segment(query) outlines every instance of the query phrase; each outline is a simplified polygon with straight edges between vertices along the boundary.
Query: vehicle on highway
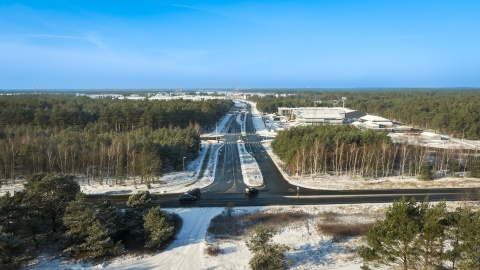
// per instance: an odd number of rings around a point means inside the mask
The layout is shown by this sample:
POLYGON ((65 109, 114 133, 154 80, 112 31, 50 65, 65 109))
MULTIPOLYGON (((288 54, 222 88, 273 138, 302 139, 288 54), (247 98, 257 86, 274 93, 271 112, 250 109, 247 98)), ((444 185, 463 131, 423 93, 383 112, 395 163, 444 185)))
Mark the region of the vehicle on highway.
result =
POLYGON ((181 194, 179 198, 179 201, 196 201, 197 199, 197 197, 193 195, 186 193, 182 194, 181 194))
POLYGON ((195 188, 191 189, 188 191, 186 193, 194 196, 198 198, 202 197, 201 196, 201 190, 198 188, 195 188))
POLYGON ((247 187, 245 190, 245 195, 249 197, 258 195, 259 191, 259 190, 253 187, 247 187))

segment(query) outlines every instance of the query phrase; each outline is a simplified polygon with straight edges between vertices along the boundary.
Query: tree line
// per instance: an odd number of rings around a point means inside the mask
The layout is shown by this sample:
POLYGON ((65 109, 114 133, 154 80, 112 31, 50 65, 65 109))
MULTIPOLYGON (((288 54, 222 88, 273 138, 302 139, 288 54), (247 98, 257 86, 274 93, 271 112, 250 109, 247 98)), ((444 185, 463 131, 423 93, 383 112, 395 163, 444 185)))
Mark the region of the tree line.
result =
POLYGON ((139 102, 107 99, 101 100, 69 96, 51 97, 40 95, 38 100, 32 95, 0 98, 5 107, 0 107, 0 120, 4 123, 0 127, 0 178, 7 179, 24 178, 31 174, 41 172, 58 172, 75 175, 86 175, 89 180, 113 179, 116 183, 132 176, 142 176, 141 181, 151 182, 167 171, 182 170, 183 164, 196 157, 200 147, 200 132, 205 128, 211 128, 231 108, 232 102, 225 100, 211 100, 194 102, 185 100, 139 102))
POLYGON ((256 102, 256 106, 259 111, 266 113, 278 113, 278 107, 311 107, 315 106, 315 99, 312 99, 311 95, 302 94, 302 92, 285 97, 277 97, 268 95, 264 97, 260 97, 256 95, 249 97, 250 101, 256 102))
POLYGON ((395 89, 393 90, 361 91, 312 91, 278 92, 291 95, 284 97, 267 96, 263 97, 254 96, 249 99, 257 103, 257 109, 263 112, 270 113, 278 113, 278 107, 309 107, 318 106, 324 107, 343 106, 341 97, 346 97, 345 107, 388 118, 401 123, 423 129, 434 130, 453 137, 476 140, 480 139, 480 94, 480 90, 475 89, 395 89))
POLYGON ((297 127, 279 132, 272 144, 272 149, 284 163, 284 169, 290 173, 299 175, 314 174, 347 175, 351 177, 370 177, 374 178, 392 176, 416 176, 428 180, 449 175, 455 176, 459 173, 466 173, 473 177, 480 177, 480 159, 474 150, 456 149, 432 149, 421 146, 396 143, 392 143, 386 132, 380 133, 369 130, 362 130, 352 126, 344 125, 326 125, 322 126, 297 127))
POLYGON ((13 194, 8 193, 0 199, 0 269, 15 269, 20 268, 37 256, 39 251, 48 250, 54 254, 65 255, 78 260, 83 259, 99 260, 145 248, 153 250, 164 247, 174 236, 179 227, 175 217, 161 210, 155 200, 154 196, 147 191, 142 191, 130 196, 127 202, 127 209, 123 211, 118 210, 108 198, 102 198, 95 204, 86 201, 84 194, 80 192, 80 188, 73 176, 57 174, 37 174, 32 176, 26 181, 24 190, 13 194))
POLYGON ((193 125, 197 125, 203 129, 210 129, 215 126, 216 121, 222 117, 233 105, 232 100, 214 99, 196 101, 179 99, 171 100, 124 100, 108 98, 94 99, 82 96, 78 97, 71 94, 60 94, 52 95, 48 94, 36 95, 0 95, 0 126, 15 126, 19 125, 36 126, 44 128, 49 127, 58 130, 73 127, 81 129, 90 124, 97 124, 102 133, 111 131, 118 132, 131 131, 139 128, 148 127, 153 129, 164 128, 186 128, 193 125))

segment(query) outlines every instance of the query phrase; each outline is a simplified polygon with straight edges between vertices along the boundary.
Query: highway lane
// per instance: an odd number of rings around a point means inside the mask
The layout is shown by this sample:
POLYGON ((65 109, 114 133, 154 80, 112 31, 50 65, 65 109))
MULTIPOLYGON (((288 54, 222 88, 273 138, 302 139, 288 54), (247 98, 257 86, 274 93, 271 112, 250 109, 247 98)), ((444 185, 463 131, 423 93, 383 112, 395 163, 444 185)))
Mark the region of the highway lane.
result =
MULTIPOLYGON (((427 197, 432 201, 438 201, 444 199, 448 201, 455 201, 462 200, 467 194, 471 194, 474 189, 466 188, 453 188, 440 190, 426 189, 388 190, 352 190, 348 191, 316 190, 313 192, 300 189, 298 198, 296 192, 285 192, 281 193, 261 192, 256 196, 252 197, 248 197, 241 193, 203 193, 199 200, 192 202, 178 202, 178 194, 158 194, 156 201, 163 208, 192 207, 226 207, 230 202, 237 206, 260 206, 283 205, 310 205, 333 204, 383 203, 390 203, 404 196, 408 198, 413 197, 420 201, 427 197)), ((117 207, 124 208, 129 195, 112 195, 108 196, 117 207)), ((93 202, 97 201, 103 195, 87 195, 88 201, 93 202)))
POLYGON ((241 166, 237 144, 237 140, 240 138, 241 128, 239 124, 236 121, 237 114, 234 114, 228 124, 223 131, 225 132, 224 140, 225 139, 223 147, 219 150, 219 154, 217 160, 217 165, 214 179, 216 180, 210 185, 202 189, 202 192, 206 194, 213 193, 221 194, 226 193, 244 193, 246 186, 243 181, 241 166))
POLYGON ((276 165, 271 159, 267 152, 261 143, 261 137, 255 134, 255 129, 253 124, 251 112, 246 114, 246 122, 245 126, 246 132, 246 136, 241 137, 245 143, 245 146, 248 152, 254 157, 257 162, 262 173, 263 178, 265 183, 265 187, 263 188, 262 192, 285 192, 289 191, 296 190, 296 186, 293 185, 286 181, 276 165))

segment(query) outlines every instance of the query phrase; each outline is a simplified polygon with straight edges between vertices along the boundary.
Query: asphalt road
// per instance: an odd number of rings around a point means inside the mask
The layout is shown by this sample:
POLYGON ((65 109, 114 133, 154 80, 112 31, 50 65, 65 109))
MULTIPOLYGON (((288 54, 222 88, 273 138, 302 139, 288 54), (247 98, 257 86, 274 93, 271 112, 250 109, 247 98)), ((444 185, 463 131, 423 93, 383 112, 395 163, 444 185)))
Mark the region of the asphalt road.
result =
POLYGON ((283 176, 278 169, 275 163, 273 162, 261 143, 262 138, 256 135, 255 132, 252 121, 251 114, 247 114, 245 129, 246 127, 246 136, 242 137, 242 138, 245 143, 245 147, 250 154, 254 157, 261 170, 265 185, 261 192, 271 192, 275 193, 282 192, 286 192, 296 190, 296 186, 292 185, 283 178, 283 176))
MULTIPOLYGON (((257 196, 252 197, 248 197, 241 193, 219 193, 203 192, 201 198, 193 202, 178 202, 178 194, 166 194, 158 195, 157 201, 162 208, 193 207, 226 207, 230 202, 237 206, 259 206, 282 205, 308 205, 331 204, 383 203, 390 203, 404 196, 408 198, 415 197, 416 200, 421 201, 428 196, 431 201, 438 201, 444 199, 448 201, 462 200, 473 189, 451 189, 429 190, 365 190, 335 191, 317 190, 308 192, 300 188, 298 198, 296 191, 279 193, 261 191, 257 196)), ((112 202, 120 208, 124 207, 129 195, 109 195, 112 202)), ((102 197, 101 195, 89 195, 88 200, 92 202, 102 197)))
MULTIPOLYGON (((224 133, 224 145, 219 152, 214 183, 202 189, 202 197, 194 202, 178 202, 178 194, 158 194, 157 202, 164 208, 187 207, 226 207, 230 202, 237 206, 299 205, 334 204, 382 203, 390 203, 403 197, 414 197, 420 201, 428 196, 432 202, 444 199, 449 201, 462 200, 468 194, 472 194, 473 190, 468 188, 462 189, 457 188, 443 189, 408 189, 386 190, 350 190, 346 191, 316 190, 296 187, 286 181, 262 145, 260 136, 256 136, 251 117, 251 113, 241 115, 246 118, 246 135, 241 136, 241 128, 235 120, 236 114, 232 115, 224 129, 218 132, 224 133), (258 196, 248 197, 244 194, 246 186, 243 181, 238 153, 237 142, 240 138, 245 142, 246 149, 256 160, 262 172, 265 185, 261 187, 258 196)), ((120 208, 124 207, 129 195, 110 195, 109 198, 120 208)), ((86 198, 93 203, 102 195, 90 195, 86 198)))
POLYGON ((202 189, 202 192, 206 194, 212 193, 217 194, 244 193, 246 186, 243 181, 241 169, 241 164, 238 151, 237 140, 240 138, 241 128, 235 120, 236 114, 232 116, 232 117, 225 128, 224 145, 219 151, 216 170, 213 184, 202 189))

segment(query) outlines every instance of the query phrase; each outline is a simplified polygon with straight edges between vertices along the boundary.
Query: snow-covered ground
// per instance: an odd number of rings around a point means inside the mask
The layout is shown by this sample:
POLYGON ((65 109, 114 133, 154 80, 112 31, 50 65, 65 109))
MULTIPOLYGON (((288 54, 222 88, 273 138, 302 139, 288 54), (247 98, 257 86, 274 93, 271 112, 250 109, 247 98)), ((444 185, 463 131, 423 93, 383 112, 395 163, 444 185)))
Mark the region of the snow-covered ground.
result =
MULTIPOLYGON (((212 218, 222 212, 224 208, 179 208, 177 209, 164 209, 178 214, 183 220, 183 227, 176 240, 165 250, 152 255, 122 256, 112 261, 94 265, 90 263, 76 263, 64 261, 60 258, 40 257, 38 263, 28 268, 33 270, 56 269, 206 269, 249 269, 248 262, 252 255, 244 243, 247 238, 226 239, 214 241, 207 237, 206 230, 212 218), (216 256, 205 255, 205 247, 212 244, 218 245, 222 252, 216 256)), ((315 225, 324 213, 333 212, 338 214, 339 223, 371 222, 382 216, 389 204, 363 204, 361 205, 321 205, 311 206, 253 207, 235 208, 235 213, 245 213, 259 211, 269 212, 292 211, 303 211, 309 214, 310 218, 282 228, 274 238, 275 242, 288 245, 291 249, 286 255, 292 262, 291 269, 360 269, 361 261, 354 249, 365 242, 363 238, 352 238, 338 242, 316 230, 315 225)), ((304 187, 324 189, 361 189, 427 187, 479 187, 480 183, 477 179, 454 178, 426 182, 412 179, 385 178, 373 180, 366 180, 316 175, 298 178, 283 172, 286 179, 296 185, 304 187)), ((186 166, 186 172, 177 172, 164 175, 149 188, 152 193, 182 192, 194 187, 205 187, 212 183, 215 171, 217 154, 222 144, 215 141, 207 141, 202 143, 202 150, 198 158, 186 166), (208 157, 208 166, 201 177, 199 173, 203 159, 208 157), (210 156, 205 156, 210 148, 210 156)), ((146 190, 147 186, 131 179, 123 185, 114 185, 109 181, 88 183, 80 178, 81 190, 88 194, 110 194, 121 193, 130 194, 140 190, 146 190)), ((272 158, 281 169, 281 162, 271 151, 269 138, 275 137, 275 125, 271 124, 269 132, 254 105, 252 104, 254 125, 258 134, 265 137, 264 145, 272 158)), ((251 161, 247 155, 242 160, 242 170, 258 170, 257 164, 251 161)), ((21 182, 0 187, 0 196, 7 191, 21 190, 23 186, 21 182)), ((224 129, 228 119, 225 117, 216 128, 219 133, 224 129)), ((447 203, 452 207, 457 204, 447 203)))
MULTIPOLYGON (((142 183, 138 177, 124 180, 122 184, 114 184, 115 180, 104 178, 102 182, 99 179, 88 182, 85 177, 77 176, 78 182, 83 193, 88 194, 132 194, 142 190, 148 190, 152 193, 180 193, 196 187, 201 188, 213 184, 217 153, 220 148, 223 144, 212 141, 204 141, 202 144, 202 149, 197 159, 187 165, 184 172, 179 172, 169 173, 155 180, 148 189, 146 183, 142 183), (201 164, 204 158, 208 158, 207 166, 201 177, 200 175, 201 164), (205 156, 208 151, 209 148, 211 154, 207 157, 205 156)), ((14 183, 9 183, 0 187, 0 196, 3 196, 7 191, 12 192, 23 190, 23 180, 15 180, 14 183)))
MULTIPOLYGON (((129 255, 119 257, 111 261, 97 264, 75 262, 71 262, 58 258, 40 257, 35 265, 26 268, 32 270, 68 269, 113 269, 117 270, 128 269, 146 270, 153 269, 183 269, 188 270, 219 269, 239 270, 250 269, 248 263, 252 255, 244 242, 250 238, 246 236, 216 240, 206 233, 211 219, 222 212, 224 208, 179 208, 177 209, 163 209, 176 213, 183 219, 184 225, 176 240, 166 249, 152 255, 129 255), (220 248, 220 253, 215 256, 208 256, 205 251, 207 247, 213 245, 220 248)), ((257 212, 273 213, 290 212, 302 212, 307 214, 307 218, 299 220, 281 228, 273 238, 273 242, 287 245, 291 248, 286 254, 290 262, 289 269, 301 270, 306 269, 359 270, 362 264, 361 258, 357 255, 356 250, 359 246, 366 244, 364 237, 352 237, 339 240, 319 232, 316 227, 317 222, 324 222, 327 215, 334 213, 332 224, 369 224, 383 216, 389 204, 362 204, 358 205, 335 205, 289 206, 249 207, 234 208, 233 214, 245 214, 257 212)), ((447 202, 448 208, 452 210, 461 205, 461 203, 447 202)), ((391 268, 378 268, 378 270, 385 270, 391 268)))
POLYGON ((401 177, 397 176, 385 177, 374 179, 352 178, 345 175, 339 176, 326 175, 322 174, 299 176, 291 175, 282 169, 282 161, 273 152, 270 146, 270 141, 265 141, 263 145, 274 162, 276 163, 285 179, 294 185, 307 188, 330 190, 351 190, 374 189, 399 189, 422 188, 453 188, 476 187, 480 187, 480 179, 476 178, 460 177, 446 177, 430 181, 421 181, 413 177, 401 177))

